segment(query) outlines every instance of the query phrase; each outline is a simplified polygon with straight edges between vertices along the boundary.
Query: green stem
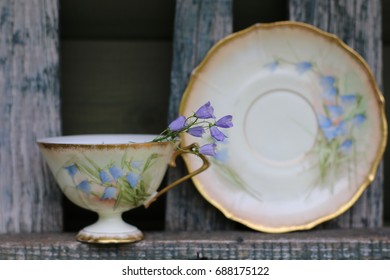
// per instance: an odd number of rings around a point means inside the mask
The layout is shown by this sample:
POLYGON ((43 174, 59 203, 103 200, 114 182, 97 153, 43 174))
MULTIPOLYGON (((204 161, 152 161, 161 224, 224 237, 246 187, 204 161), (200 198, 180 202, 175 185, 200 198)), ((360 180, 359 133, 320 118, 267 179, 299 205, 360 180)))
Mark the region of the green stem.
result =
POLYGON ((188 132, 189 129, 196 125, 198 126, 202 126, 204 128, 209 129, 213 126, 215 126, 215 123, 211 123, 207 121, 203 120, 198 122, 199 118, 194 115, 187 117, 185 122, 191 122, 185 126, 181 129, 177 131, 172 131, 168 128, 164 130, 161 134, 152 140, 152 142, 157 142, 172 141, 177 138, 179 137, 180 133, 184 132, 188 132))

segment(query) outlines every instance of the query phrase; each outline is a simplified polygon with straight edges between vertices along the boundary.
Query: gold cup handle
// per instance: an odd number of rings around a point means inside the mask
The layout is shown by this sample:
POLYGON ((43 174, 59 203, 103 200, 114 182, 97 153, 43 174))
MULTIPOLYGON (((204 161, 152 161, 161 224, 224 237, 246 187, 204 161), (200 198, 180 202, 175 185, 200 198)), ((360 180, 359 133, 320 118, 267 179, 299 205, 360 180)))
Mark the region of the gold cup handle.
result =
POLYGON ((203 155, 199 153, 194 153, 194 150, 199 148, 199 145, 196 143, 194 143, 190 145, 182 148, 178 148, 174 153, 172 156, 170 163, 170 167, 176 167, 176 159, 178 155, 191 153, 195 155, 202 159, 203 163, 203 165, 198 169, 194 171, 179 179, 165 187, 161 190, 156 193, 144 203, 145 208, 147 208, 162 195, 172 188, 186 180, 202 172, 207 169, 210 165, 210 164, 206 157, 203 155))

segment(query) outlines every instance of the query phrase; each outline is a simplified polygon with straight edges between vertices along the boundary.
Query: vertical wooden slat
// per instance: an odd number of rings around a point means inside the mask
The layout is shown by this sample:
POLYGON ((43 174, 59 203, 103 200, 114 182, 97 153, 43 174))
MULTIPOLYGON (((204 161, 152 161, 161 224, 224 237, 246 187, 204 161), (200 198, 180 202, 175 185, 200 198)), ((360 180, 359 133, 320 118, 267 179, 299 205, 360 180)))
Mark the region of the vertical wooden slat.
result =
MULTIPOLYGON (((211 46, 219 40, 232 32, 232 0, 176 0, 176 6, 174 39, 173 50, 174 48, 172 69, 171 76, 171 89, 169 113, 169 122, 177 117, 179 104, 192 70, 199 64, 211 46)), ((166 230, 207 230, 228 229, 234 227, 234 223, 227 220, 224 216, 201 197, 191 182, 187 182, 170 191, 167 196, 166 221, 166 230)), ((172 181, 182 176, 186 171, 182 160, 175 169, 169 172, 168 180, 172 181)))
POLYGON ((54 183, 51 175, 41 159, 35 140, 40 137, 56 135, 60 134, 59 91, 59 57, 58 53, 59 45, 58 22, 58 0, 0 0, 0 7, 0 233, 9 232, 32 232, 55 231, 62 229, 62 213, 60 201, 60 192, 54 183))
MULTIPOLYGON (((296 21, 300 21, 312 24, 324 30, 335 34, 366 59, 372 70, 378 84, 382 89, 382 43, 381 0, 356 0, 352 1, 348 0, 289 0, 289 11, 290 19, 296 21)), ((381 164, 378 170, 376 178, 370 187, 366 190, 358 201, 351 209, 341 216, 336 219, 325 224, 324 227, 339 227, 343 228, 356 227, 375 227, 382 226, 383 208, 383 164, 381 164)))

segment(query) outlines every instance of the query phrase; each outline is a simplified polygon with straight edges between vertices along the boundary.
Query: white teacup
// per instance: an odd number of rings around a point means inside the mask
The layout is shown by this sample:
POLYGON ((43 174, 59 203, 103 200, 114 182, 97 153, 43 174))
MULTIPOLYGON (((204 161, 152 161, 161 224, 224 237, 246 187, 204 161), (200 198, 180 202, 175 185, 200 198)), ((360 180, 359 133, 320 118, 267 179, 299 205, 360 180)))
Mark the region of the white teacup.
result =
POLYGON ((159 196, 174 186, 206 169, 209 164, 206 158, 200 154, 196 154, 204 160, 202 167, 178 180, 158 192, 156 192, 161 183, 169 163, 173 166, 177 156, 182 153, 192 153, 195 144, 182 148, 178 148, 179 142, 150 142, 156 135, 147 135, 129 134, 127 135, 81 135, 44 138, 37 141, 41 151, 63 193, 74 203, 79 206, 98 213, 99 217, 97 222, 84 228, 77 234, 76 239, 80 241, 92 243, 120 243, 137 241, 143 239, 143 233, 135 227, 126 223, 122 219, 122 213, 143 204, 147 207, 159 196))

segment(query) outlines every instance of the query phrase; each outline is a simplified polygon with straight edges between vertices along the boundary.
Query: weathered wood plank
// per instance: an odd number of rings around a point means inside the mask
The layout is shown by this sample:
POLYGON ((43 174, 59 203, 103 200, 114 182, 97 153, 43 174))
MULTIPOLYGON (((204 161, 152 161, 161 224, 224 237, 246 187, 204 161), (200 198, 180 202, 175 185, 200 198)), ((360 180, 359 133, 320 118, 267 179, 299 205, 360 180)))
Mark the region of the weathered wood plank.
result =
POLYGON ((355 229, 321 230, 301 232, 286 234, 267 234, 255 232, 243 231, 185 232, 146 232, 146 239, 135 244, 109 245, 98 245, 84 244, 74 241, 74 234, 34 234, 0 235, 0 259, 121 259, 142 259, 236 259, 305 260, 328 259, 390 259, 390 228, 381 228, 379 229, 355 229))
MULTIPOLYGON (((219 40, 232 32, 232 0, 178 0, 176 3, 173 62, 171 74, 171 89, 169 113, 169 122, 178 116, 178 112, 179 104, 192 71, 201 61, 209 49, 219 40)), ((234 227, 234 223, 229 221, 217 210, 202 198, 195 188, 192 182, 186 182, 169 192, 167 197, 166 220, 166 229, 171 230, 209 230, 228 229, 234 227)), ((177 168, 169 172, 168 179, 171 182, 182 176, 186 171, 183 163, 181 160, 177 168)))
POLYGON ((0 6, 0 232, 39 232, 60 230, 62 226, 62 212, 60 202, 60 192, 54 183, 48 169, 41 159, 35 140, 40 137, 60 134, 59 88, 58 67, 59 60, 58 51, 59 44, 58 25, 58 0, 0 0, 0 6))
MULTIPOLYGON (((366 59, 372 70, 378 84, 382 89, 382 27, 381 0, 372 0, 368 1, 362 0, 351 1, 347 0, 331 0, 327 1, 307 0, 289 0, 290 15, 290 19, 296 21, 302 21, 316 26, 324 30, 335 34, 366 59)), ((377 227, 382 225, 383 221, 383 164, 381 164, 378 170, 376 178, 372 184, 363 194, 356 204, 348 211, 338 218, 325 224, 325 227, 347 228, 354 227, 377 227)))

